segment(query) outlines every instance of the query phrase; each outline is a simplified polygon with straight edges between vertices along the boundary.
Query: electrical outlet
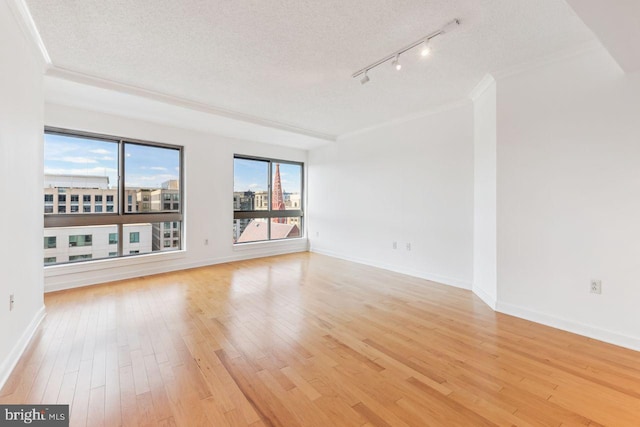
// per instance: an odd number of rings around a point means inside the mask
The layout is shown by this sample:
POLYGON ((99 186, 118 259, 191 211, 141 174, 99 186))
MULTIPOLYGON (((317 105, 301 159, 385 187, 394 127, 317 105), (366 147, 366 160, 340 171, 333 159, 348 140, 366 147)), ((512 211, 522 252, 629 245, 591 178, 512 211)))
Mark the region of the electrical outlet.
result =
POLYGON ((12 311, 14 306, 15 301, 14 294, 10 294, 9 311, 12 311))
POLYGON ((392 246, 394 250, 397 249, 397 243, 398 242, 394 241, 392 242, 392 246))
POLYGON ((320 234, 319 231, 316 231, 316 238, 318 238, 320 234))
POLYGON ((600 280, 591 280, 590 285, 590 291, 591 293, 600 294, 602 293, 602 284, 600 280))
POLYGON ((406 243, 406 249, 407 251, 411 251, 411 243, 406 243))
POLYGON ((204 244, 206 247, 209 243, 209 239, 204 239, 204 244))

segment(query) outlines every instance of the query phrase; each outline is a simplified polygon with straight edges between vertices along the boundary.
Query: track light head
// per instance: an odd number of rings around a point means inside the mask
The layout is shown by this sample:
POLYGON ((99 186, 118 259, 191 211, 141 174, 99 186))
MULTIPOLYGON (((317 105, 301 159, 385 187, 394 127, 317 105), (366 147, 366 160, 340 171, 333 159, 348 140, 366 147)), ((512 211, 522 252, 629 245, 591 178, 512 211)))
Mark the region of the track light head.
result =
POLYGON ((427 40, 424 41, 424 42, 421 49, 421 56, 425 57, 429 56, 431 52, 431 49, 428 38, 427 40))
POLYGON ((399 54, 397 54, 394 59, 392 63, 396 70, 401 70, 402 66, 399 61, 399 54))
POLYGON ((400 55, 419 46, 420 48, 420 55, 423 57, 427 57, 431 55, 432 51, 430 43, 432 39, 440 36, 451 31, 461 24, 459 19, 453 19, 444 26, 437 30, 429 34, 425 35, 421 38, 391 53, 355 72, 350 76, 354 78, 362 76, 360 81, 362 85, 367 84, 370 80, 367 74, 370 70, 387 63, 391 61, 392 66, 398 71, 402 69, 402 65, 399 60, 400 55))

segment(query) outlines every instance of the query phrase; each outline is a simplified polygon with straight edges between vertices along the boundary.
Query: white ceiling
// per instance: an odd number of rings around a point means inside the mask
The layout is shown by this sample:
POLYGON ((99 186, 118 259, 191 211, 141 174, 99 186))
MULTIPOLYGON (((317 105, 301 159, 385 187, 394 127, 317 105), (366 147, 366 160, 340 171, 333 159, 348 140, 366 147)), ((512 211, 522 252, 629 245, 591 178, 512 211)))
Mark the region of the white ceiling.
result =
POLYGON ((640 0, 568 0, 568 2, 585 23, 595 32, 599 39, 623 70, 628 73, 640 71, 640 50, 637 45, 640 40, 640 0))
POLYGON ((464 99, 486 73, 510 68, 549 55, 578 48, 596 38, 563 0, 181 0, 27 0, 28 6, 55 67, 100 78, 256 118, 332 136, 340 135, 464 99), (426 60, 420 58, 417 49, 406 53, 401 59, 404 67, 399 73, 387 64, 370 71, 371 82, 364 86, 350 77, 353 72, 442 26, 453 18, 459 18, 462 24, 453 31, 434 40, 434 54, 426 60))

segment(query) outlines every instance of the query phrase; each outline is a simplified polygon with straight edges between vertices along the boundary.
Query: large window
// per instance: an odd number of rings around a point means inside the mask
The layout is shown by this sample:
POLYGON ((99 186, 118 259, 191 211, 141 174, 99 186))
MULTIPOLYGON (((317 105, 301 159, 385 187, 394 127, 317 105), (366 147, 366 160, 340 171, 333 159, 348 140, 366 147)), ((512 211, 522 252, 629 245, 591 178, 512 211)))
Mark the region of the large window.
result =
POLYGON ((183 218, 182 205, 182 151, 181 147, 86 133, 46 128, 44 142, 44 212, 46 265, 180 249, 182 245, 179 233, 170 246, 166 247, 164 239, 165 224, 174 224, 181 229, 183 218), (169 209, 164 209, 163 200, 176 200, 169 209), (70 243, 55 245, 56 241, 70 243))
POLYGON ((233 235, 233 242, 237 244, 260 241, 302 237, 303 199, 303 163, 241 156, 235 155, 234 160, 234 185, 233 204, 234 212, 233 235))

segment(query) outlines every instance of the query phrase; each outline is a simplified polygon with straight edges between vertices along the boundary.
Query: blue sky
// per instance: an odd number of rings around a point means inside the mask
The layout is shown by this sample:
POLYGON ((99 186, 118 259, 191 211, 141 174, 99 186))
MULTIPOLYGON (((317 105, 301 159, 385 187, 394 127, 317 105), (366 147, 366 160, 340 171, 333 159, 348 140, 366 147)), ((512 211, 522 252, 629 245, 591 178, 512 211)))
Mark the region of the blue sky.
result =
MULTIPOLYGON (((118 144, 113 142, 51 134, 45 134, 44 155, 44 172, 48 174, 60 174, 106 176, 109 178, 109 185, 113 188, 117 187, 118 164, 118 144)), ((179 173, 179 152, 176 150, 130 144, 125 144, 125 174, 127 187, 139 187, 156 188, 169 179, 178 179, 179 173)))
MULTIPOLYGON (((268 178, 268 163, 266 162, 242 159, 234 159, 234 191, 263 191, 267 190, 268 178)), ((301 185, 301 166, 282 163, 280 167, 281 183, 284 191, 287 192, 299 193, 301 185)), ((274 179, 275 177, 275 162, 274 164, 274 179)))
MULTIPOLYGON (((103 176, 109 177, 109 185, 113 188, 117 187, 118 164, 118 144, 113 142, 53 134, 45 134, 44 157, 44 168, 46 174, 61 174, 103 176)), ((179 154, 177 150, 133 144, 125 144, 125 171, 126 187, 158 188, 164 182, 170 179, 178 179, 179 169, 179 154)), ((234 159, 234 191, 267 191, 268 171, 268 163, 254 160, 234 159)), ((280 167, 281 181, 284 191, 299 193, 301 186, 301 166, 282 163, 280 167)))

